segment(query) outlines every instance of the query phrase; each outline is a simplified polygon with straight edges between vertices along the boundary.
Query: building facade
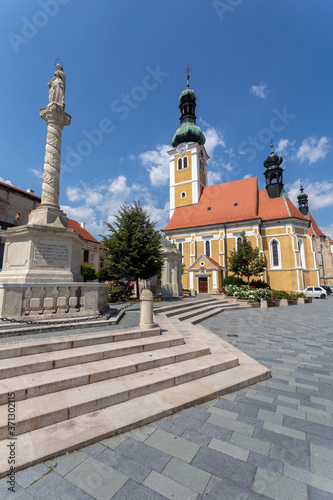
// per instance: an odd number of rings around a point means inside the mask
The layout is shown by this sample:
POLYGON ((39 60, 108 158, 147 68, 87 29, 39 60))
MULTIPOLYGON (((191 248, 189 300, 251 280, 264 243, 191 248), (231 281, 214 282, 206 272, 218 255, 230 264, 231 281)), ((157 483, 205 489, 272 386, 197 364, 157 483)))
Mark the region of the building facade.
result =
POLYGON ((266 187, 259 191, 256 177, 238 180, 207 187, 207 166, 209 157, 205 149, 205 136, 196 124, 196 95, 189 87, 189 75, 187 75, 187 87, 180 95, 180 125, 173 137, 172 142, 173 149, 169 150, 170 166, 170 221, 164 230, 166 237, 182 252, 184 269, 182 278, 183 288, 203 293, 210 293, 220 288, 223 279, 229 275, 227 258, 232 250, 236 248, 243 230, 249 240, 267 260, 267 268, 261 277, 265 281, 274 289, 293 291, 311 285, 319 285, 319 269, 311 236, 308 234, 309 220, 289 199, 284 189, 283 178, 282 158, 273 152, 264 160, 266 187))
MULTIPOLYGON (((5 230, 10 227, 28 224, 28 220, 30 212, 38 207, 41 201, 40 197, 36 196, 32 190, 25 191, 8 184, 0 182, 0 229, 5 230)), ((68 228, 74 230, 83 237, 84 241, 81 257, 81 264, 95 268, 97 272, 100 268, 101 250, 102 244, 89 233, 84 227, 84 223, 80 224, 72 219, 68 219, 68 228)), ((0 239, 0 269, 2 268, 4 245, 4 235, 0 239)))

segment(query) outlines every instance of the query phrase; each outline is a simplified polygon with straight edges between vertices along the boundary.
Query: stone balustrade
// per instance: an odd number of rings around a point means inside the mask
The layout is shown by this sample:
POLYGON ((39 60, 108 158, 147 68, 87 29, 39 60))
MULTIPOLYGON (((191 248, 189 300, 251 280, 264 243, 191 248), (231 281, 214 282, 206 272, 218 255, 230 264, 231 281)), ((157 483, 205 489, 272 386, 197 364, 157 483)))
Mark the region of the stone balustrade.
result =
POLYGON ((0 312, 1 317, 50 316, 62 317, 88 315, 96 315, 105 311, 108 306, 108 285, 95 282, 84 283, 80 282, 58 283, 53 284, 49 283, 42 284, 38 283, 0 283, 0 302, 2 309, 0 312))

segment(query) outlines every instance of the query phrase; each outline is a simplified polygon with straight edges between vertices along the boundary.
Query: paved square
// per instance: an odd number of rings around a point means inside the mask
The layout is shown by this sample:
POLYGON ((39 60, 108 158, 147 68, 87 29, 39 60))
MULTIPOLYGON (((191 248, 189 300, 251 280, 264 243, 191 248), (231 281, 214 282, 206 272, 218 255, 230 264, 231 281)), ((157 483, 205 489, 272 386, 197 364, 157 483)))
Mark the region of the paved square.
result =
MULTIPOLYGON (((333 342, 333 295, 324 300, 317 300, 312 304, 284 308, 254 309, 224 312, 204 322, 204 326, 269 368, 272 373, 272 379, 184 411, 123 435, 104 440, 96 444, 17 473, 15 500, 73 498, 77 499, 162 500, 167 498, 209 500, 263 499, 284 500, 328 500, 333 498, 333 342)), ((3 478, 0 482, 0 498, 5 500, 13 498, 3 478)), ((127 321, 134 319, 132 314, 127 321)))

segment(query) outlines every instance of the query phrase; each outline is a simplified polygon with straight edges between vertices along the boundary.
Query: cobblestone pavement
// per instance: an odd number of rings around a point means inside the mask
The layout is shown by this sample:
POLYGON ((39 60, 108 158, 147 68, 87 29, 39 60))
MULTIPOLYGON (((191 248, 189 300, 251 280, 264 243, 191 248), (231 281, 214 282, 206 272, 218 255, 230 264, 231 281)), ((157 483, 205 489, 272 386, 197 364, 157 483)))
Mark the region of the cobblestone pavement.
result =
POLYGON ((302 306, 224 312, 204 322, 204 326, 231 343, 271 369, 273 378, 251 387, 184 411, 134 431, 102 441, 96 444, 17 473, 15 493, 8 492, 6 479, 0 480, 0 499, 26 500, 41 499, 149 500, 174 499, 249 500, 269 498, 279 500, 327 500, 333 498, 333 379, 332 375, 333 333, 333 297, 302 306))

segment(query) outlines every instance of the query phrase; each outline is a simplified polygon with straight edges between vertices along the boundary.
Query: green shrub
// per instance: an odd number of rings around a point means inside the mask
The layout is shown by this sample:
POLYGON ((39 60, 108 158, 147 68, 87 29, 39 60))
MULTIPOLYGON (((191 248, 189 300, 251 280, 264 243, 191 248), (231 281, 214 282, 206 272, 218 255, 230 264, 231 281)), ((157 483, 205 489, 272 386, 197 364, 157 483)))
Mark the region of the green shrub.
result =
POLYGON ((130 300, 133 290, 133 286, 128 283, 124 283, 117 281, 114 280, 109 283, 109 302, 125 302, 129 300, 130 300))
POLYGON ((87 281, 92 281, 98 279, 98 275, 95 269, 89 266, 81 265, 81 274, 85 283, 87 281))
POLYGON ((261 280, 253 280, 250 282, 250 286, 254 286, 256 288, 270 288, 269 284, 261 280))
POLYGON ((98 274, 98 278, 100 282, 103 282, 110 281, 115 277, 111 275, 108 269, 109 268, 103 267, 99 270, 98 274))
POLYGON ((233 275, 232 275, 225 278, 222 283, 222 286, 231 285, 239 285, 237 286, 245 285, 245 282, 240 278, 238 278, 233 275))
POLYGON ((272 298, 273 300, 288 299, 305 298, 306 297, 305 294, 301 293, 291 292, 276 290, 272 290, 272 298))

